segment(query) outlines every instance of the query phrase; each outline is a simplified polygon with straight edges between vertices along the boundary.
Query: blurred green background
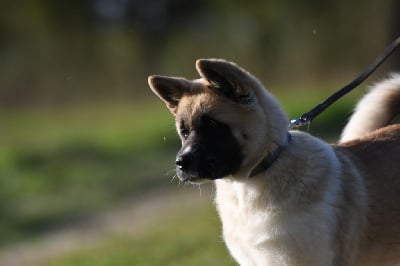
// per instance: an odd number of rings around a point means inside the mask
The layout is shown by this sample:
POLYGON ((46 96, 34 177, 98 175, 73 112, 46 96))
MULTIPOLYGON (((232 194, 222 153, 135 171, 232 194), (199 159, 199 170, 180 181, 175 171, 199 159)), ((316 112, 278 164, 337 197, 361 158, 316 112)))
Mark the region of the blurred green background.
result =
MULTIPOLYGON (((400 2, 394 0, 306 1, 271 0, 267 1, 185 0, 85 0, 60 1, 37 0, 33 1, 2 1, 0 12, 0 265, 234 265, 222 242, 218 217, 212 205, 212 186, 198 188, 181 184, 174 178, 173 162, 180 143, 175 133, 173 119, 167 110, 148 88, 147 76, 153 74, 171 75, 197 78, 193 63, 199 58, 217 57, 234 61, 254 74, 279 98, 290 117, 297 117, 350 81, 370 64, 397 35, 400 29, 400 2)), ((335 140, 357 98, 365 91, 360 88, 335 105, 304 130, 331 141, 335 140)), ((394 55, 368 82, 376 81, 400 65, 399 55, 394 55)))

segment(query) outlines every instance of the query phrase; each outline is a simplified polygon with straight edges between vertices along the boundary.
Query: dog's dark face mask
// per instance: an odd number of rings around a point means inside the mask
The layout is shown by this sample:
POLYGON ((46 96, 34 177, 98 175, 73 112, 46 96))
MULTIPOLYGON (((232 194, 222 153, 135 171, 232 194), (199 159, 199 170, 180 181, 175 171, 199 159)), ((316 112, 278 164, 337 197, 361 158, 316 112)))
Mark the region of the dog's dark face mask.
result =
POLYGON ((230 127, 224 123, 216 120, 206 114, 203 114, 193 120, 191 124, 183 118, 177 117, 178 121, 178 129, 182 142, 182 148, 178 153, 176 159, 176 165, 177 175, 181 181, 197 182, 203 180, 214 180, 234 173, 240 168, 242 160, 242 156, 240 147, 237 141, 233 135, 230 127))

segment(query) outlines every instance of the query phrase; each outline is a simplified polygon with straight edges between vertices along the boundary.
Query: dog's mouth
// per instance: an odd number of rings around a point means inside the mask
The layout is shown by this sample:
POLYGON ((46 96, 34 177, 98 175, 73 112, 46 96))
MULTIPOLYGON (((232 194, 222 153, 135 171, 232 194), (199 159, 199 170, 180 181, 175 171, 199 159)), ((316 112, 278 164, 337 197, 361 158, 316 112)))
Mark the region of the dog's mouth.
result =
POLYGON ((204 184, 210 182, 215 179, 217 179, 218 178, 202 177, 199 173, 191 172, 187 172, 183 171, 178 167, 176 171, 178 179, 184 183, 199 184, 204 184))

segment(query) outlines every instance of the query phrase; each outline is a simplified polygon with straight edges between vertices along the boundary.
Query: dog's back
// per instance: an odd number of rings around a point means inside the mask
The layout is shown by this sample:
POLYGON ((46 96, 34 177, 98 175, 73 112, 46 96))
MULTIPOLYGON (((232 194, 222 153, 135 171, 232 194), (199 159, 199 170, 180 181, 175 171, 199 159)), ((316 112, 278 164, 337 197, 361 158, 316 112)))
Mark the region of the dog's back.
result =
POLYGON ((357 259, 357 265, 400 265, 400 134, 400 125, 394 125, 386 126, 394 117, 400 113, 400 75, 394 75, 393 77, 378 84, 360 101, 354 113, 342 134, 341 143, 336 149, 337 154, 349 158, 359 171, 363 179, 366 196, 366 208, 364 228, 359 228, 360 232, 359 245, 357 259))

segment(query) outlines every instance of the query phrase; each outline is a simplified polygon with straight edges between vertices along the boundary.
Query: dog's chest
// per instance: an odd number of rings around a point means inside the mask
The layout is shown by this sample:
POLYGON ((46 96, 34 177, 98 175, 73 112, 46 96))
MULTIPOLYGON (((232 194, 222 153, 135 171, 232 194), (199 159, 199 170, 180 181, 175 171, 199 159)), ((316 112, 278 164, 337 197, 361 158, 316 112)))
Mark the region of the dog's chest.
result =
POLYGON ((231 199, 231 202, 224 200, 224 202, 217 202, 219 213, 223 224, 224 236, 233 241, 242 242, 256 246, 272 238, 273 236, 273 218, 267 210, 262 210, 255 208, 249 204, 246 204, 246 201, 241 198, 231 199))
POLYGON ((315 204, 306 211, 298 210, 291 205, 290 201, 285 203, 281 202, 278 206, 272 206, 270 199, 258 189, 263 186, 238 185, 217 181, 216 203, 223 226, 223 236, 231 255, 242 265, 329 265, 333 255, 329 231, 333 228, 330 221, 332 218, 323 202, 315 204))
POLYGON ((224 239, 233 257, 242 265, 260 265, 261 260, 263 265, 267 265, 268 263, 277 254, 273 254, 281 231, 277 226, 276 217, 267 209, 256 191, 244 190, 240 186, 227 188, 222 185, 217 190, 216 204, 223 224, 223 233, 224 239))

